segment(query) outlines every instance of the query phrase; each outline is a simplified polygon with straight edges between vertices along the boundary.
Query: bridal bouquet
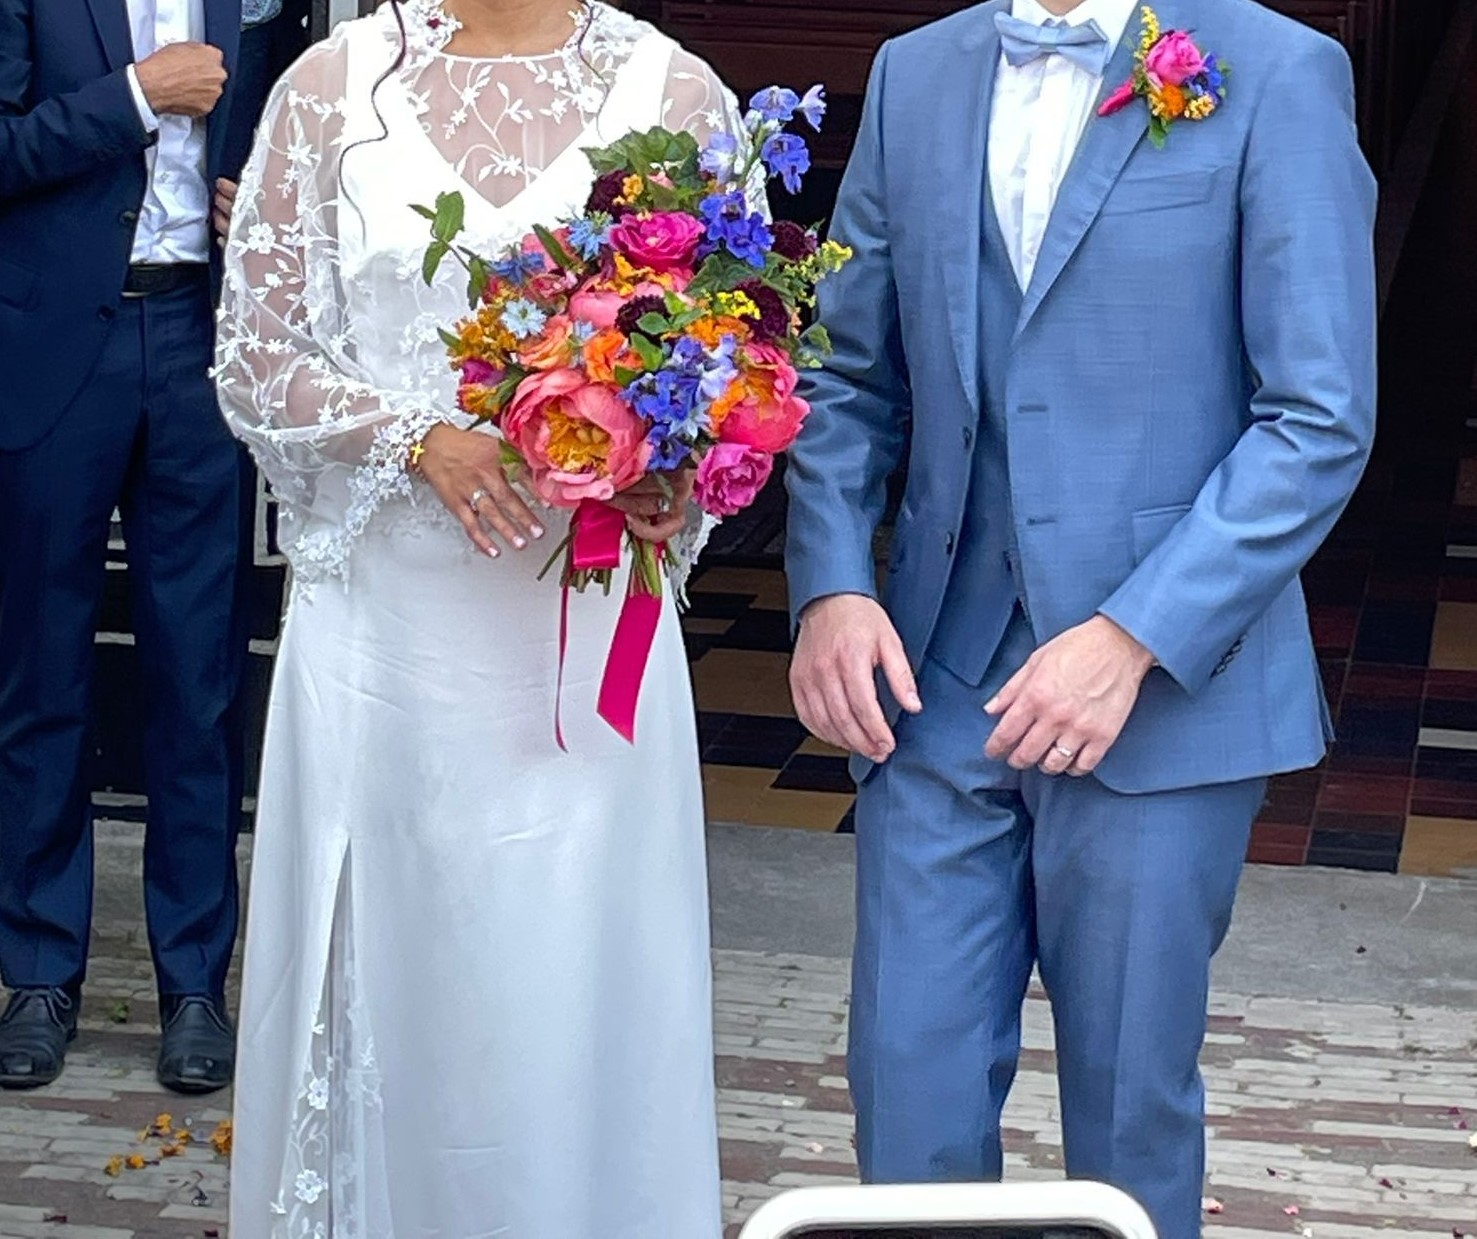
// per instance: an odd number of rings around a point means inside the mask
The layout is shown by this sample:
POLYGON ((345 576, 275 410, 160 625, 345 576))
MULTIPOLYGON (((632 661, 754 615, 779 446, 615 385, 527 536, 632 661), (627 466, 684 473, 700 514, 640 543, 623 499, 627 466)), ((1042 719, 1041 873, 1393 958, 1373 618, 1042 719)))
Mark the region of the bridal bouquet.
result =
POLYGON ((791 222, 768 222, 753 194, 771 177, 796 193, 811 162, 804 138, 790 129, 799 117, 818 130, 826 107, 822 87, 804 95, 774 86, 753 97, 740 134, 716 133, 703 146, 689 133, 656 128, 586 152, 598 178, 583 213, 539 227, 502 255, 484 256, 458 243, 465 211, 460 194, 442 194, 434 207, 415 207, 432 225, 423 274, 429 284, 449 256, 466 269, 470 315, 441 334, 459 378, 460 409, 500 430, 507 473, 550 505, 572 510, 571 535, 549 564, 562 560, 567 624, 568 593, 596 583, 608 589, 628 540, 636 563, 600 695, 600 714, 629 741, 633 736, 636 699, 657 621, 666 549, 628 536, 624 516, 606 501, 652 475, 672 494, 670 478, 691 469, 695 505, 713 519, 731 516, 750 505, 770 475, 775 456, 792 445, 810 409, 796 393, 798 369, 818 365, 830 346, 823 327, 801 325, 819 281, 848 261, 849 251, 791 222))

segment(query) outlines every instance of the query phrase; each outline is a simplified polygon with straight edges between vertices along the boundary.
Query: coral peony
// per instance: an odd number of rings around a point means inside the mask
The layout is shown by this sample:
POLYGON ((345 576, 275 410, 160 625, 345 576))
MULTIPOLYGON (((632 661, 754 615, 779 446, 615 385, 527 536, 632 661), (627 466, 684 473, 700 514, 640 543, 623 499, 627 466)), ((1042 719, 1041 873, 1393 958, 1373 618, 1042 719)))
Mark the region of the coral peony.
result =
POLYGON ((542 500, 560 507, 573 507, 585 499, 606 500, 641 479, 650 455, 644 425, 607 385, 591 383, 577 370, 559 369, 531 375, 521 384, 500 421, 503 435, 527 463, 532 487, 542 500))
POLYGON ((717 437, 724 442, 743 444, 763 452, 775 453, 785 450, 792 444, 809 412, 809 404, 795 394, 798 376, 788 356, 776 346, 763 343, 750 343, 741 352, 740 376, 714 405, 711 415, 717 437))

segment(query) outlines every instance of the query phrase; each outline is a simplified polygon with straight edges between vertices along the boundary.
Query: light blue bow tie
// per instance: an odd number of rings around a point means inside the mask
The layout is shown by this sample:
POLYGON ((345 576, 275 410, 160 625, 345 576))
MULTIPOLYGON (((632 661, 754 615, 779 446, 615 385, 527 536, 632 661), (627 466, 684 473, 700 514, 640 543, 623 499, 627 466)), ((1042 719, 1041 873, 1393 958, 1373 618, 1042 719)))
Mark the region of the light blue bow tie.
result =
POLYGON ((1002 50, 1010 66, 1018 67, 1043 57, 1058 53, 1089 73, 1102 76, 1112 55, 1111 43, 1101 28, 1093 19, 1078 25, 1052 23, 1038 25, 1001 12, 996 15, 995 22, 1002 41, 1002 50))

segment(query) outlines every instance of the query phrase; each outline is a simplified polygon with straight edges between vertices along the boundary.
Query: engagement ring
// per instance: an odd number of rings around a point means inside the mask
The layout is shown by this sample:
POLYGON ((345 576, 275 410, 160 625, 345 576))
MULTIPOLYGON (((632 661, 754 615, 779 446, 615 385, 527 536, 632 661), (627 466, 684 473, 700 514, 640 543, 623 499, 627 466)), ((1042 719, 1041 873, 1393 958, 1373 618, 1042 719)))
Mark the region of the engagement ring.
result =
POLYGON ((489 492, 484 488, 479 487, 474 491, 469 500, 469 505, 473 512, 477 513, 480 502, 489 496, 489 492))
POLYGON ((1065 759, 1070 760, 1075 757, 1075 751, 1067 748, 1059 744, 1053 746, 1054 751, 1065 759))

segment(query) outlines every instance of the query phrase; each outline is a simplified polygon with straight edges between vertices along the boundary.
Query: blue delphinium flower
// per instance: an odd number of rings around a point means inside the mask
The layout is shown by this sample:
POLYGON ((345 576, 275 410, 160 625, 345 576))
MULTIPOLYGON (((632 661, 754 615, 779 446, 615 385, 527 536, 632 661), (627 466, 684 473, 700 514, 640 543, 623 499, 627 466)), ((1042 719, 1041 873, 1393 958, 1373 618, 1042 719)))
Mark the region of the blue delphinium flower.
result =
POLYGON ((827 107, 824 85, 818 84, 810 88, 797 106, 796 111, 802 114, 813 130, 820 131, 827 107))
POLYGON ((511 253, 492 264, 492 270, 498 277, 520 286, 531 277, 544 273, 546 266, 542 256, 520 250, 511 253))
POLYGON ((608 241, 612 226, 610 218, 602 214, 577 218, 570 223, 568 231, 568 239, 570 244, 583 260, 588 262, 597 258, 608 241))
POLYGON ((723 181, 731 179, 736 167, 738 152, 738 141, 732 134, 716 131, 709 140, 700 160, 700 169, 723 181))
POLYGON ((539 307, 529 300, 520 298, 508 304, 501 318, 502 323, 516 338, 521 339, 536 335, 543 330, 547 322, 547 316, 539 307))
POLYGON ((781 177, 786 190, 793 195, 801 190, 803 174, 809 170, 811 165, 809 150, 803 139, 795 135, 780 133, 769 138, 762 147, 761 157, 772 175, 781 177))
POLYGON ((758 269, 765 267, 767 253, 773 243, 773 234, 763 217, 749 211, 744 194, 738 190, 730 193, 711 195, 700 203, 700 211, 707 224, 707 240, 713 248, 726 247, 734 256, 758 269))
POLYGON ((716 400, 725 393, 739 372, 734 361, 737 345, 735 337, 724 334, 715 348, 705 351, 700 381, 700 395, 709 402, 716 400))
POLYGON ((1213 54, 1204 56, 1204 64, 1199 78, 1204 84, 1205 93, 1219 99, 1224 89, 1225 81, 1225 69, 1213 54))
POLYGON ((700 405, 699 377, 672 366, 641 377, 625 390, 625 398, 637 414, 650 424, 646 439, 653 449, 652 468, 659 470, 672 470, 684 462, 694 441, 707 425, 706 409, 700 405))
POLYGON ((766 121, 783 125, 790 122, 801 102, 799 96, 792 90, 775 86, 770 86, 754 95, 750 102, 750 108, 766 121))

